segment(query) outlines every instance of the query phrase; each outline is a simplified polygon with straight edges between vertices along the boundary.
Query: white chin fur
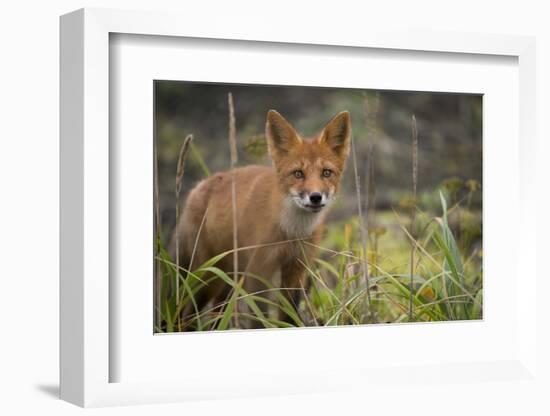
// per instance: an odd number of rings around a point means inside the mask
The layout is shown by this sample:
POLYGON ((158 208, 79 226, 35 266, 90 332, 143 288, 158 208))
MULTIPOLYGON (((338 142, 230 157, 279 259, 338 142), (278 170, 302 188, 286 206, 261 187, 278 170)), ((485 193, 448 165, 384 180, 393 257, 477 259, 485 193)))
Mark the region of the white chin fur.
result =
POLYGON ((289 197, 285 199, 283 206, 283 210, 281 214, 281 221, 280 225, 282 230, 286 233, 289 238, 299 238, 311 236, 317 225, 321 222, 328 207, 325 205, 320 211, 315 211, 305 206, 300 199, 289 197))

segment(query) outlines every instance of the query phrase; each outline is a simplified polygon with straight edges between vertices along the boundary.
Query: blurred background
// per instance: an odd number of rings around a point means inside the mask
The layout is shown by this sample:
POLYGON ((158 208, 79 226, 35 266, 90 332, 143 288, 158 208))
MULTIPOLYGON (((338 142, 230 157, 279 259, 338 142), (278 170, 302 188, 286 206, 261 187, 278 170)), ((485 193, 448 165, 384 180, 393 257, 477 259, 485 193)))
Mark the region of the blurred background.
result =
MULTIPOLYGON (((344 110, 350 110, 360 174, 366 177, 369 168, 370 208, 378 213, 372 220, 385 227, 391 227, 395 220, 391 210, 410 207, 412 190, 411 117, 415 114, 418 131, 418 207, 433 214, 440 211, 440 202, 437 189, 444 188, 452 202, 467 198, 469 215, 460 217, 460 224, 470 235, 468 243, 481 243, 481 192, 474 192, 480 189, 482 178, 482 99, 481 95, 419 92, 324 88, 293 86, 268 86, 155 81, 155 110, 161 219, 163 240, 168 240, 175 221, 175 200, 174 191, 177 159, 180 148, 186 135, 194 134, 193 148, 187 159, 182 194, 183 201, 190 189, 210 172, 228 169, 230 164, 228 138, 228 92, 233 94, 236 119, 239 165, 255 163, 269 164, 264 137, 265 116, 268 109, 275 109, 285 116, 304 137, 313 136, 337 113, 344 110), (372 157, 366 163, 370 149, 372 157)), ((338 201, 331 210, 329 219, 336 222, 357 214, 357 204, 352 165, 349 159, 338 201)))

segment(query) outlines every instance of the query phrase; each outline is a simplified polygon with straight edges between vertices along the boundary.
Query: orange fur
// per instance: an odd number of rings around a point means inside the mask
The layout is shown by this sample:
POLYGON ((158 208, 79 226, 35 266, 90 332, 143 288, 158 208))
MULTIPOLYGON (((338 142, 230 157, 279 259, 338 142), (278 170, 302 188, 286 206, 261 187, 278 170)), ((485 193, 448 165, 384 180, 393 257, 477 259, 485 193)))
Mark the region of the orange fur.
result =
MULTIPOLYGON (((311 246, 302 244, 299 240, 318 243, 324 218, 328 207, 308 206, 312 193, 319 193, 328 206, 336 195, 349 151, 351 128, 349 113, 343 112, 334 117, 316 138, 309 140, 302 138, 288 122, 277 111, 271 110, 267 113, 266 136, 273 167, 252 165, 236 169, 236 194, 238 247, 269 245, 240 251, 238 261, 240 272, 245 272, 245 288, 249 293, 265 289, 257 280, 249 277, 246 273, 260 275, 275 284, 278 274, 282 288, 301 288, 306 286, 303 261, 314 254, 311 246), (297 171, 301 171, 304 177, 298 177, 297 171)), ((179 224, 180 248, 180 264, 187 268, 194 251, 192 268, 196 268, 210 258, 233 248, 233 223, 231 193, 232 172, 220 172, 202 181, 190 192, 179 224)), ((229 294, 229 287, 218 282, 199 293, 198 301, 201 307, 212 301, 215 305, 223 302, 229 294)), ((233 270, 233 256, 228 255, 217 265, 230 274, 233 270)), ((282 291, 294 303, 299 301, 299 290, 282 291)), ((279 318, 289 320, 286 315, 279 318)))

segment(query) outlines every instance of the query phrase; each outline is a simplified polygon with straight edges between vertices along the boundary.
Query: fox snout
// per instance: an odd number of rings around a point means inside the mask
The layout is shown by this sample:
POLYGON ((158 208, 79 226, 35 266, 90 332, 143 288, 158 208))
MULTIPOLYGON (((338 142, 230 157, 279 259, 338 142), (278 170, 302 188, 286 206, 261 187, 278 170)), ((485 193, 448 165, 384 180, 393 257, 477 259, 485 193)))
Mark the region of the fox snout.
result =
POLYGON ((311 192, 313 193, 309 194, 309 200, 312 206, 321 206, 321 204, 323 199, 323 195, 321 193, 317 192, 311 192))
POLYGON ((311 212, 318 212, 322 210, 329 202, 332 198, 328 193, 315 191, 313 192, 303 192, 299 193, 295 199, 295 201, 299 207, 311 212))

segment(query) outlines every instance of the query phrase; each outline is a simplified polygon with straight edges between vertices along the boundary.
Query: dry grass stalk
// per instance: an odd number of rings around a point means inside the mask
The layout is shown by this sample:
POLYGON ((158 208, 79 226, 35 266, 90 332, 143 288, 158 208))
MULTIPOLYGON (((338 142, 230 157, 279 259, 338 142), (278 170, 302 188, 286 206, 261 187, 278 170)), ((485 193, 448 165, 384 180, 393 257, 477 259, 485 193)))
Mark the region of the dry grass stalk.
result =
MULTIPOLYGON (((414 239, 415 233, 416 206, 417 192, 418 161, 418 137, 417 122, 414 113, 411 120, 412 140, 412 193, 411 216, 411 234, 414 239)), ((414 289, 413 285, 414 277, 414 258, 416 247, 414 244, 411 249, 410 266, 410 290, 409 313, 409 320, 413 322, 413 303, 414 289)))
POLYGON ((367 238, 370 245, 371 243, 371 250, 374 254, 370 261, 376 263, 378 254, 377 245, 377 238, 375 237, 373 245, 373 240, 369 238, 375 229, 374 221, 375 213, 375 194, 374 171, 374 147, 371 142, 368 146, 367 150, 365 174, 365 192, 366 196, 365 205, 368 215, 366 219, 366 224, 367 238))
MULTIPOLYGON (((358 210, 359 227, 361 243, 361 270, 366 284, 367 304, 368 318, 372 318, 371 307, 371 297, 369 283, 369 274, 367 260, 367 242, 368 230, 366 229, 363 215, 361 189, 361 179, 358 171, 356 150, 354 137, 352 135, 351 142, 352 158, 353 164, 358 210)), ((368 212, 364 213, 368 215, 368 212)))
MULTIPOLYGON (((189 151, 190 145, 193 139, 193 135, 189 134, 185 139, 181 147, 177 163, 176 184, 175 188, 176 208, 175 246, 176 263, 178 271, 176 275, 176 308, 179 303, 179 270, 180 252, 179 241, 180 243, 179 229, 178 225, 180 221, 180 197, 183 180, 186 156, 189 151)), ((181 319, 178 318, 179 325, 181 325, 181 319)))
MULTIPOLYGON (((378 91, 373 99, 366 95, 364 101, 364 120, 365 126, 368 136, 368 143, 365 167, 365 187, 366 199, 365 203, 366 219, 366 239, 371 245, 370 235, 370 231, 375 229, 374 221, 375 215, 375 193, 374 170, 374 145, 377 135, 378 114, 380 106, 380 94, 378 91)), ((374 240, 374 245, 370 246, 374 249, 374 258, 369 260, 377 263, 377 236, 374 240)), ((377 321, 376 314, 371 311, 371 320, 377 321)), ((367 251, 365 254, 369 262, 367 251)), ((372 296, 370 292, 369 287, 369 296, 372 296)))
POLYGON ((374 170, 374 145, 369 143, 367 150, 366 162, 365 175, 366 178, 365 183, 365 187, 366 199, 365 204, 368 214, 368 218, 367 230, 369 230, 369 227, 373 225, 375 209, 375 193, 374 170))
MULTIPOLYGON (((234 280, 236 284, 238 281, 238 240, 237 213, 236 190, 236 166, 238 161, 236 131, 236 122, 235 117, 233 97, 231 91, 228 94, 229 122, 229 128, 228 132, 230 149, 232 180, 231 196, 232 200, 233 232, 233 246, 234 280)), ((235 318, 235 326, 238 327, 238 305, 236 302, 235 307, 235 312, 237 312, 235 318)))

